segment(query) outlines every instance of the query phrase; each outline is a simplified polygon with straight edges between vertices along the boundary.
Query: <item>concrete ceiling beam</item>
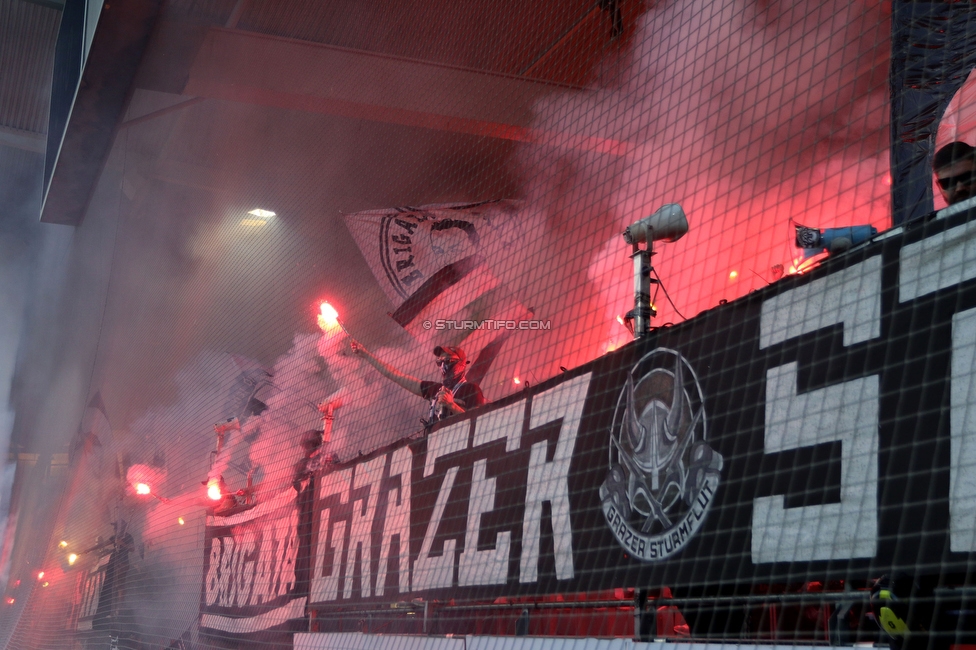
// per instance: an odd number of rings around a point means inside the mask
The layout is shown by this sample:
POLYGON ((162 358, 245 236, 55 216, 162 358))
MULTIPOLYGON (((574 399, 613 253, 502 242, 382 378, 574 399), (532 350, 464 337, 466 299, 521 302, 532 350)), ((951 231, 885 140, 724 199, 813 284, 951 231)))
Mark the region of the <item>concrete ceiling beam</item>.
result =
POLYGON ((215 28, 210 30, 191 69, 183 94, 219 100, 480 136, 527 142, 540 142, 619 155, 626 151, 626 143, 604 138, 564 136, 532 128, 535 104, 547 95, 579 88, 535 80, 240 31, 215 28))

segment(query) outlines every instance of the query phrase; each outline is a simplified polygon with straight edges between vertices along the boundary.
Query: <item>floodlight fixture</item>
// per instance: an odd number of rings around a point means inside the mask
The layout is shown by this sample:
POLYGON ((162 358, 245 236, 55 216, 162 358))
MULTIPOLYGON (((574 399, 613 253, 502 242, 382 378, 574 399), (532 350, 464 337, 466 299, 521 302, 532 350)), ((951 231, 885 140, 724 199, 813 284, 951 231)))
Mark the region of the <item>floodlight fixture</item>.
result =
POLYGON ((262 227, 267 226, 276 215, 276 213, 272 211, 260 208, 256 208, 247 212, 247 216, 240 221, 240 225, 248 227, 262 227))
POLYGON ((685 213, 679 204, 670 203, 663 206, 650 215, 633 223, 625 229, 623 236, 626 243, 633 245, 656 241, 675 242, 687 233, 689 227, 685 213))

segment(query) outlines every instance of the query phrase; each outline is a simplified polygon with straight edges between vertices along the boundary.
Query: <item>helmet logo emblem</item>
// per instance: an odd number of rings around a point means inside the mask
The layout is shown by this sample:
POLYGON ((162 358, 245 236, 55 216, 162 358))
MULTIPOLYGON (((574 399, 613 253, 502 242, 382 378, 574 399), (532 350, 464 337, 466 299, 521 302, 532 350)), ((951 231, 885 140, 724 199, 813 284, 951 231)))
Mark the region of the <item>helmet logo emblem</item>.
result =
POLYGON ((702 390, 694 370, 678 351, 658 347, 644 356, 630 372, 619 397, 610 434, 608 474, 600 488, 601 505, 608 524, 620 545, 637 559, 650 562, 663 560, 679 552, 701 527, 718 487, 724 458, 707 443, 707 424, 702 390))

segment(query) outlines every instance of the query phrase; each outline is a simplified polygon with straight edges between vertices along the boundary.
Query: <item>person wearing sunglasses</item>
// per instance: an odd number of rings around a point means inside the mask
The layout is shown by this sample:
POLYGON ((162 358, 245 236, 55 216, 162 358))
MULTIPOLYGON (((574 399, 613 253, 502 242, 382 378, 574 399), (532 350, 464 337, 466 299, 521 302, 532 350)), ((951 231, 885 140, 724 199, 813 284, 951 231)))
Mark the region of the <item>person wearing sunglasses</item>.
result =
POLYGON ((933 171, 942 194, 949 206, 976 196, 976 149, 965 142, 955 141, 941 148, 935 155, 933 161, 933 171))
POLYGON ((428 400, 430 404, 427 418, 422 420, 426 428, 446 418, 487 403, 478 384, 466 380, 467 359, 464 351, 460 347, 437 346, 433 351, 441 377, 441 382, 421 380, 405 374, 377 358, 356 341, 351 339, 352 352, 362 357, 384 376, 409 391, 428 400))

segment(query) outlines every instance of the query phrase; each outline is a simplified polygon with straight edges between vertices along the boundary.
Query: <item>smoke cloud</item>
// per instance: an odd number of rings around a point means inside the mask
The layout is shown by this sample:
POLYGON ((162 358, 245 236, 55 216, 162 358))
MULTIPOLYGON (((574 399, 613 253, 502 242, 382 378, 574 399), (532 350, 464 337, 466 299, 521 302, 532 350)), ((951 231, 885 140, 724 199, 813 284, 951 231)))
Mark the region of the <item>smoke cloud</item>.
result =
POLYGON ((794 223, 823 227, 868 223, 884 230, 889 224, 887 81, 890 10, 881 2, 790 3, 773 1, 720 3, 691 0, 656 4, 643 15, 630 57, 622 60, 605 86, 551 96, 537 106, 536 133, 556 134, 518 152, 528 206, 523 216, 529 234, 514 251, 492 257, 496 271, 541 318, 553 319, 552 332, 526 334, 499 359, 499 366, 544 378, 617 347, 630 337, 615 320, 633 307, 630 251, 619 236, 625 227, 667 203, 680 203, 688 216, 691 231, 676 244, 656 244, 653 261, 675 306, 660 292, 655 300, 659 313, 652 325, 676 322, 774 281, 789 269, 797 252, 792 243, 794 223), (566 146, 567 142, 602 143, 606 146, 566 146))
MULTIPOLYGON (((343 318, 377 356, 415 377, 434 378, 432 350, 381 321, 388 305, 334 214, 341 198, 347 211, 387 205, 493 198, 511 192, 509 151, 494 150, 487 165, 473 145, 451 160, 437 153, 454 145, 443 134, 423 139, 405 129, 379 126, 366 145, 359 131, 311 115, 204 102, 166 119, 184 131, 158 162, 133 160, 120 172, 118 146, 108 169, 115 185, 97 195, 93 204, 119 206, 110 218, 92 211, 74 256, 99 260, 100 273, 113 276, 112 294, 88 309, 84 336, 102 342, 93 376, 105 384, 116 429, 78 465, 79 487, 69 489, 65 535, 87 545, 112 533, 108 525, 118 513, 130 523, 140 557, 129 576, 140 587, 128 594, 142 630, 158 638, 174 638, 191 624, 199 608, 206 479, 222 475, 232 491, 243 487, 251 471, 257 501, 291 488, 306 432, 323 429, 320 403, 338 405, 325 452, 345 460, 419 430, 425 405, 350 353, 346 335, 313 333, 315 308, 299 313, 328 290, 349 306, 343 318), (281 219, 262 231, 242 236, 237 215, 272 197, 281 219), (191 182, 173 178, 184 161, 220 172, 191 182), (238 417, 219 454, 213 424, 238 417), (262 390, 241 391, 241 375, 268 379, 262 390), (158 498, 131 494, 136 479, 148 482, 158 498), (95 256, 82 247, 84 238, 108 242, 95 256), (155 200, 163 180, 182 186, 155 200), (235 195, 234 212, 212 196, 235 195), (123 180, 143 188, 120 197, 123 180), (253 398, 268 408, 248 410, 253 398)), ((631 264, 620 234, 626 226, 670 201, 683 205, 691 232, 675 244, 657 244, 654 262, 676 307, 659 294, 654 325, 679 321, 771 282, 793 262, 792 221, 816 227, 869 223, 884 229, 889 220, 886 86, 889 10, 880 2, 679 1, 655 3, 641 18, 629 55, 610 63, 600 86, 552 95, 535 107, 538 141, 515 150, 523 237, 485 252, 493 276, 551 329, 514 332, 481 387, 491 401, 596 358, 631 338, 615 318, 632 308, 631 264)), ((55 370, 39 374, 20 402, 42 395, 60 368, 40 341, 31 358, 55 370)), ((88 374, 69 367, 72 390, 59 390, 83 405, 88 374)), ((133 152, 162 138, 151 123, 144 134, 132 126, 133 152)), ((84 295, 83 289, 65 279, 63 291, 84 295)), ((40 429, 74 430, 61 422, 40 429)), ((23 427, 47 420, 36 413, 23 427)))

